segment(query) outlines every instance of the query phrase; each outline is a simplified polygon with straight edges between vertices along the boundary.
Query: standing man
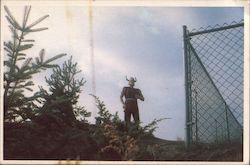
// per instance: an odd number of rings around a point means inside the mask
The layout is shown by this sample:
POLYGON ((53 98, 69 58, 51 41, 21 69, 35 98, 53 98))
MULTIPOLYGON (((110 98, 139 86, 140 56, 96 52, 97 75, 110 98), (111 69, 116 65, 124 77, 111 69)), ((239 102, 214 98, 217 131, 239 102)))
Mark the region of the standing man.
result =
POLYGON ((140 89, 134 88, 135 82, 137 81, 136 78, 131 77, 129 80, 126 76, 126 80, 128 81, 129 85, 129 87, 124 87, 121 93, 120 98, 121 102, 122 102, 125 114, 125 121, 127 125, 130 124, 131 120, 131 115, 133 115, 134 122, 138 124, 140 120, 139 117, 139 111, 137 101, 137 99, 144 101, 144 98, 142 94, 140 89), (125 97, 125 101, 124 102, 123 97, 125 97))

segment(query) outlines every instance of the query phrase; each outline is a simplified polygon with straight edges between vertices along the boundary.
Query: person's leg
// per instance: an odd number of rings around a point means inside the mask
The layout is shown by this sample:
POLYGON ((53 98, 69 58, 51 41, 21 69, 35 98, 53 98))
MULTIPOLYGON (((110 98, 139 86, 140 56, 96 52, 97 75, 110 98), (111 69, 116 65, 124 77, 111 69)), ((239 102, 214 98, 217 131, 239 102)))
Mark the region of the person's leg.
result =
POLYGON ((128 112, 126 110, 124 116, 125 114, 125 120, 127 127, 130 123, 131 119, 131 112, 128 112))
POLYGON ((136 124, 139 124, 140 121, 139 116, 139 112, 138 111, 133 113, 132 113, 134 121, 136 124))

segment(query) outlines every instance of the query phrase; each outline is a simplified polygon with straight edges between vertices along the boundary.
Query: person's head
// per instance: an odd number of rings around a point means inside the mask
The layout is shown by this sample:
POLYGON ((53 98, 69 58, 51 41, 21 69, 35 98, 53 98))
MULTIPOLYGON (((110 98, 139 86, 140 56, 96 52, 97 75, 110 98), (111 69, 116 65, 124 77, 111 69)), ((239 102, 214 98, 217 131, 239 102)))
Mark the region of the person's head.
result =
POLYGON ((137 82, 136 78, 130 77, 130 78, 129 80, 126 76, 126 80, 127 80, 130 87, 134 87, 136 80, 137 82))

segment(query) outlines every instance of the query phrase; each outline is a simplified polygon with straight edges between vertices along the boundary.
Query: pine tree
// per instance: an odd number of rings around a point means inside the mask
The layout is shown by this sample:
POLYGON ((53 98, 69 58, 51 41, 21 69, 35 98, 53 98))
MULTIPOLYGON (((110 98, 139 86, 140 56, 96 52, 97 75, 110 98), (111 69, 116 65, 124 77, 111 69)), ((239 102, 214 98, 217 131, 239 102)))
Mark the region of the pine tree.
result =
POLYGON ((55 60, 65 55, 66 54, 60 54, 46 60, 44 59, 45 51, 43 48, 39 53, 39 56, 34 59, 26 56, 25 50, 30 49, 33 47, 35 41, 32 39, 26 39, 27 35, 31 33, 43 31, 49 29, 45 27, 39 28, 33 28, 48 17, 50 15, 46 15, 38 19, 34 22, 28 25, 27 23, 28 21, 31 9, 31 6, 26 6, 24 12, 22 24, 17 21, 10 11, 7 6, 3 6, 7 14, 6 18, 9 24, 9 28, 12 34, 12 41, 4 42, 5 57, 4 64, 4 116, 6 121, 15 121, 16 117, 21 116, 24 120, 29 117, 32 113, 32 109, 37 106, 33 102, 36 98, 35 96, 31 97, 26 97, 24 93, 26 91, 24 90, 33 91, 32 87, 34 84, 32 80, 32 76, 48 68, 52 68, 57 65, 51 63, 55 61, 55 60))
POLYGON ((64 62, 62 67, 57 67, 53 68, 53 72, 49 78, 45 77, 47 83, 49 87, 49 91, 47 91, 40 86, 40 92, 36 93, 36 95, 41 97, 44 102, 44 106, 40 110, 39 114, 46 114, 51 113, 58 112, 58 114, 66 123, 71 124, 76 120, 75 113, 79 117, 85 119, 85 117, 89 117, 90 113, 86 111, 84 107, 78 106, 77 104, 81 91, 81 87, 87 82, 83 79, 85 78, 77 79, 76 75, 82 71, 77 69, 77 63, 72 63, 72 55, 70 59, 64 62))

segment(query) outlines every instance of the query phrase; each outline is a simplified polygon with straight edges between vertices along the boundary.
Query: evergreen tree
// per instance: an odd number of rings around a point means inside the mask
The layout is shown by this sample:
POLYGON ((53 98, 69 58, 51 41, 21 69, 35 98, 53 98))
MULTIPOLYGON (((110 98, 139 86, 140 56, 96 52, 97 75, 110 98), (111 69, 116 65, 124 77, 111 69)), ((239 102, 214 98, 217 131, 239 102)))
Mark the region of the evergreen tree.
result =
POLYGON ((17 21, 10 11, 7 6, 3 6, 7 14, 6 18, 9 24, 9 28, 12 34, 12 41, 4 42, 5 57, 4 64, 4 113, 5 121, 15 121, 16 117, 20 116, 24 119, 29 118, 32 113, 32 109, 36 107, 33 101, 37 98, 34 96, 30 97, 26 97, 24 94, 25 90, 32 91, 32 87, 34 84, 32 80, 32 76, 48 68, 52 68, 56 66, 55 64, 52 64, 52 62, 61 57, 66 54, 60 54, 46 60, 45 61, 44 56, 45 52, 43 48, 39 53, 39 56, 34 59, 26 56, 25 50, 32 48, 34 44, 34 39, 25 39, 30 33, 43 31, 49 29, 45 27, 39 28, 33 28, 38 24, 48 17, 50 15, 46 15, 38 19, 34 22, 28 25, 28 21, 31 9, 31 6, 26 6, 24 12, 22 24, 17 21))
POLYGON ((44 105, 40 110, 40 114, 43 114, 56 112, 65 121, 69 124, 71 124, 76 120, 75 115, 75 114, 84 119, 90 116, 90 113, 86 111, 84 107, 78 106, 77 107, 77 102, 79 98, 79 95, 81 91, 81 87, 87 82, 83 79, 85 78, 77 79, 76 75, 82 71, 77 69, 77 63, 73 63, 72 60, 72 55, 71 58, 68 60, 64 62, 62 67, 57 67, 53 68, 53 72, 49 78, 45 77, 47 83, 49 87, 49 92, 44 89, 40 86, 40 92, 36 93, 36 95, 41 97, 43 99, 44 105))

